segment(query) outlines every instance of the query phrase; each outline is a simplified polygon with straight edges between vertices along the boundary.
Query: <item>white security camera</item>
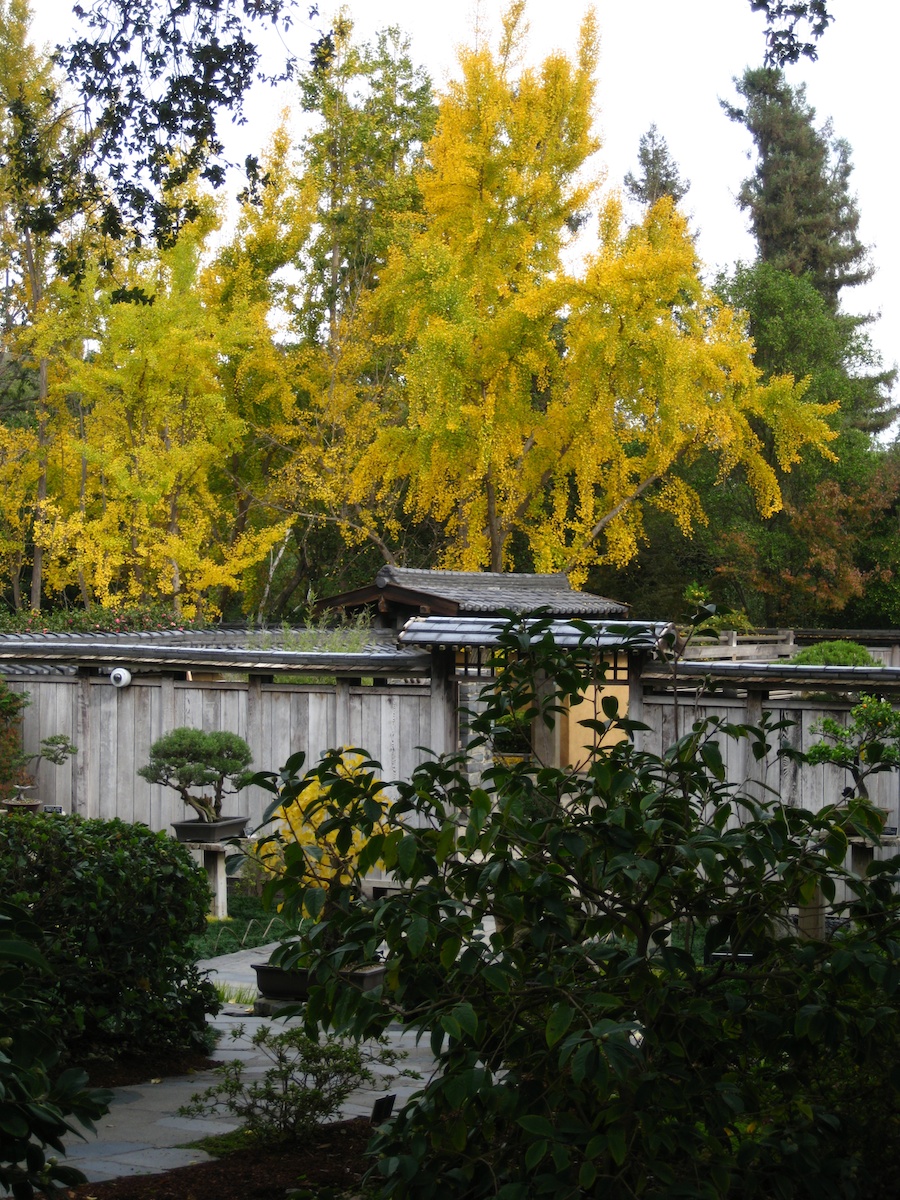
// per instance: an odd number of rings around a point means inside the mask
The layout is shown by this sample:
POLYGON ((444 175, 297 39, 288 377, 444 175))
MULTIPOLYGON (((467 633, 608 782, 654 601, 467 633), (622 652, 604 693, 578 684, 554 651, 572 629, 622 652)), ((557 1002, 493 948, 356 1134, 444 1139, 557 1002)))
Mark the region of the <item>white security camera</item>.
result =
POLYGON ((132 677, 130 671, 125 668, 119 667, 111 671, 110 676, 110 681, 115 688, 125 688, 131 683, 132 677))

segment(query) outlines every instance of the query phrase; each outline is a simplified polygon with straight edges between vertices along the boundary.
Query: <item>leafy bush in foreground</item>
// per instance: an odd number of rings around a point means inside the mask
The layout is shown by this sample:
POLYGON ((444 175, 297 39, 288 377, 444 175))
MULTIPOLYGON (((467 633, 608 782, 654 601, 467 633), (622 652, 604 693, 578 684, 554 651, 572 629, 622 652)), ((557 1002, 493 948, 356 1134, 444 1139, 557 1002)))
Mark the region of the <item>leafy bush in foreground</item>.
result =
MULTIPOLYGON (((813 814, 753 795, 725 777, 725 742, 739 738, 758 757, 769 753, 774 729, 700 721, 660 756, 633 744, 642 727, 618 717, 611 697, 584 724, 586 742, 609 732, 628 735, 593 752, 584 770, 495 766, 473 787, 459 758, 422 764, 411 782, 390 784, 399 798, 382 818, 377 763, 346 780, 331 755, 313 773, 330 795, 330 825, 338 839, 369 832, 362 869, 382 858, 404 890, 369 904, 351 897, 329 919, 341 936, 337 948, 317 956, 307 1026, 373 1037, 395 1020, 431 1039, 439 1070, 376 1142, 382 1197, 514 1200, 649 1197, 876 1197, 869 1180, 890 1177, 894 1138, 872 1145, 856 1097, 876 1098, 884 1128, 900 1118, 900 1091, 893 1061, 881 1048, 899 1044, 900 932, 897 860, 873 863, 865 880, 843 869, 849 832, 877 838, 880 822, 866 801, 813 814), (818 900, 845 923, 831 941, 804 938, 789 916, 818 900), (340 987, 340 970, 372 959, 386 947, 386 981, 381 995, 340 987)), ((550 723, 563 702, 603 679, 603 651, 587 636, 578 652, 560 652, 540 622, 510 628, 502 638, 504 665, 473 727, 487 740, 501 712, 514 708, 550 723)))
POLYGON ((80 1132, 70 1117, 89 1130, 94 1130, 93 1121, 107 1111, 111 1092, 86 1090, 87 1077, 79 1070, 58 1071, 60 1051, 45 1031, 46 1008, 26 985, 23 967, 49 972, 49 965, 35 946, 42 936, 24 910, 0 900, 0 1009, 3 1015, 3 1033, 0 1037, 0 1186, 20 1200, 28 1200, 35 1188, 47 1188, 51 1183, 74 1184, 85 1180, 80 1172, 57 1161, 55 1156, 66 1154, 61 1139, 66 1132, 80 1132), (56 1153, 48 1159, 47 1147, 56 1153))
POLYGON ((71 1061, 97 1054, 136 1053, 205 1041, 205 1014, 216 1005, 213 987, 199 975, 188 943, 190 935, 204 929, 209 896, 205 874, 177 842, 144 826, 58 815, 16 814, 0 819, 0 872, 4 897, 26 909, 40 933, 39 949, 52 972, 28 971, 25 980, 32 996, 46 1005, 47 1025, 71 1061))

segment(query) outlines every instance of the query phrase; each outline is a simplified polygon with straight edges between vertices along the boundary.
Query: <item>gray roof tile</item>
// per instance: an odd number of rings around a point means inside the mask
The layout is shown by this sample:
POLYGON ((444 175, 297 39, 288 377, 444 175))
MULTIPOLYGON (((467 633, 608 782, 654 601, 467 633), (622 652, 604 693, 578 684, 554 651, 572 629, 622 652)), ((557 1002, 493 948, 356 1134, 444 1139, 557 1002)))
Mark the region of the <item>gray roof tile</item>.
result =
MULTIPOLYGON (((458 647, 473 646, 489 647, 497 645, 498 636, 507 623, 504 619, 427 616, 410 618, 400 633, 399 639, 402 645, 458 647)), ((636 650, 655 651, 664 637, 674 631, 669 623, 654 623, 631 621, 592 621, 582 622, 591 627, 588 643, 601 648, 627 648, 636 650)), ((585 639, 585 631, 570 622, 555 620, 549 626, 554 642, 560 647, 576 647, 585 639)))
POLYGON ((610 599, 572 590, 565 574, 528 574, 423 570, 385 566, 378 573, 375 585, 382 589, 390 586, 404 588, 412 592, 439 597, 457 604, 461 613, 497 613, 505 609, 517 612, 528 612, 547 606, 555 616, 625 616, 628 606, 610 599))

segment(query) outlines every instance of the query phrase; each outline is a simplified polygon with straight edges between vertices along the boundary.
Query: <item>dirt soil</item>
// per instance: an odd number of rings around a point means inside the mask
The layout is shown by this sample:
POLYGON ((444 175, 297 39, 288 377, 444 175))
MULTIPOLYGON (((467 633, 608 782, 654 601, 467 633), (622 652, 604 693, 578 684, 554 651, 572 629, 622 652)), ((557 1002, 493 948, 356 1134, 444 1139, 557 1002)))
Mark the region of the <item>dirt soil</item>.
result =
MULTIPOLYGON (((303 1143, 268 1148, 256 1147, 237 1150, 221 1158, 152 1175, 127 1176, 105 1182, 89 1183, 52 1193, 55 1200, 221 1200, 285 1200, 287 1189, 301 1189, 304 1200, 321 1196, 331 1200, 360 1196, 360 1179, 371 1164, 364 1152, 372 1131, 370 1123, 362 1118, 324 1126, 303 1143)), ((133 1085, 153 1078, 205 1069, 216 1064, 203 1056, 194 1054, 147 1060, 87 1064, 91 1086, 115 1087, 133 1085)))

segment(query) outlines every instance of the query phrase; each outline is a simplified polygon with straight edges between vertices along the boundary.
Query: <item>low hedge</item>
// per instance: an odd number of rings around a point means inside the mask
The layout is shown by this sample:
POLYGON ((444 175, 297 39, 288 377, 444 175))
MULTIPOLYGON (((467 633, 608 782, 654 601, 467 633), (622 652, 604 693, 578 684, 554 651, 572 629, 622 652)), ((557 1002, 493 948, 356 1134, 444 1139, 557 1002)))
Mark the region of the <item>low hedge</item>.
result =
POLYGON ((198 973, 189 944, 191 936, 205 928, 209 896, 205 873, 195 864, 186 850, 163 833, 154 833, 144 826, 52 814, 10 814, 0 820, 0 876, 4 899, 25 908, 42 934, 39 949, 52 968, 52 975, 36 972, 28 981, 35 997, 45 1001, 54 1034, 72 1061, 101 1054, 142 1053, 206 1043, 206 1013, 217 1009, 214 988, 198 973))
POLYGON ((790 660, 791 664, 806 665, 839 666, 881 666, 882 664, 871 655, 865 646, 852 641, 842 640, 833 640, 813 644, 797 652, 790 660))

